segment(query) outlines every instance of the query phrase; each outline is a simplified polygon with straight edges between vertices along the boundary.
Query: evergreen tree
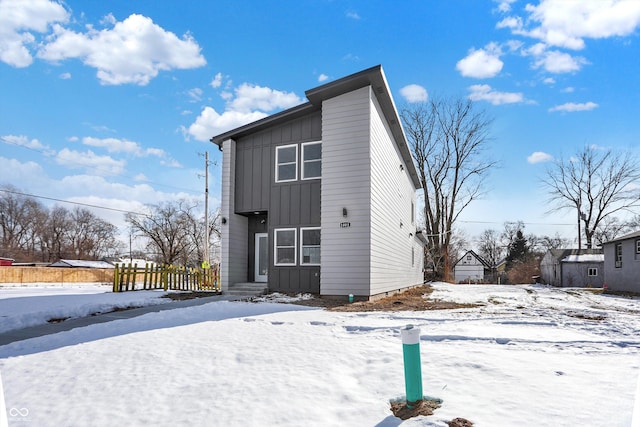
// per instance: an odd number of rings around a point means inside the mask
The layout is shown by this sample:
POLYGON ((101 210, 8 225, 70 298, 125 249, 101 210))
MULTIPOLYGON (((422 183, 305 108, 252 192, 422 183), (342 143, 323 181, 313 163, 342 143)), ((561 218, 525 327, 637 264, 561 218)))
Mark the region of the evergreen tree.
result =
POLYGON ((510 269, 514 264, 514 263, 526 261, 529 255, 530 249, 526 239, 521 229, 516 232, 515 238, 508 245, 506 261, 507 261, 507 269, 510 269))

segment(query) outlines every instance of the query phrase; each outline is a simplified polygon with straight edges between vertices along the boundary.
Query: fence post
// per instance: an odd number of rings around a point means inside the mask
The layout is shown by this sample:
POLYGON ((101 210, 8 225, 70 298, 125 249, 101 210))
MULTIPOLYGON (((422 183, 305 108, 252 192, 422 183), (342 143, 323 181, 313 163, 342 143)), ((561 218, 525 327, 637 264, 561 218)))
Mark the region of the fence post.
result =
POLYGON ((119 266, 116 262, 114 270, 113 289, 113 292, 119 292, 119 266))

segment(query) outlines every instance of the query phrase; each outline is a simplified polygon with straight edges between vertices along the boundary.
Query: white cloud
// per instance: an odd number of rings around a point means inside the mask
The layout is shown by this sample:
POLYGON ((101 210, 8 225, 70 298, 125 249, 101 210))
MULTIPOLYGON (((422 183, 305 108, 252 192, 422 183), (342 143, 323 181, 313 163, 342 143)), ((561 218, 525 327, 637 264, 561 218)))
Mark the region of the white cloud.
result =
POLYGON ((553 156, 549 154, 544 152, 536 151, 531 154, 531 155, 527 157, 527 162, 531 164, 535 164, 539 163, 548 162, 553 160, 553 156))
POLYGON ((235 89, 235 97, 231 102, 229 106, 231 110, 244 113, 248 113, 254 110, 259 110, 268 112, 277 109, 289 108, 305 102, 292 92, 285 92, 276 90, 266 87, 244 83, 235 89))
POLYGON ((110 153, 125 153, 140 157, 154 156, 162 158, 166 156, 166 154, 164 150, 156 148, 151 148, 143 149, 138 143, 124 139, 110 138, 103 138, 103 139, 91 137, 84 137, 81 142, 85 145, 94 147, 105 148, 110 153))
POLYGON ((550 85, 552 85, 556 83, 556 80, 554 78, 548 77, 543 80, 543 83, 550 85))
POLYGON ((570 102, 564 104, 553 107, 547 111, 552 112, 559 111, 568 112, 587 111, 592 110, 598 107, 598 104, 593 102, 579 103, 574 103, 570 102))
POLYGON ((400 89, 400 94, 404 97, 407 102, 412 103, 423 102, 428 99, 428 95, 427 90, 423 87, 419 85, 415 84, 410 84, 400 89))
POLYGON ((0 5, 0 61, 15 67, 27 67, 34 61, 28 47, 36 42, 33 32, 44 33, 48 31, 50 25, 57 22, 66 23, 69 19, 69 15, 62 5, 56 2, 47 0, 1 0, 0 5))
POLYGON ((563 89, 562 88, 561 92, 566 93, 571 93, 575 92, 575 88, 573 87, 567 87, 563 89))
POLYGON ((208 141, 214 136, 243 125, 260 119, 266 117, 266 113, 258 111, 249 112, 229 111, 225 111, 221 114, 217 112, 214 108, 207 106, 202 111, 194 123, 190 125, 188 129, 184 129, 186 136, 192 136, 199 141, 208 141))
POLYGON ((470 92, 469 97, 472 101, 487 101, 494 105, 508 104, 525 102, 525 99, 522 93, 504 92, 499 92, 494 90, 488 85, 473 85, 469 87, 470 92))
POLYGON ((356 20, 360 20, 361 18, 357 12, 353 11, 347 11, 346 13, 346 17, 356 20))
POLYGON ((323 82, 327 80, 328 80, 329 76, 323 73, 321 73, 318 77, 318 82, 323 82))
POLYGON ((64 80, 67 80, 72 78, 71 73, 67 72, 60 74, 60 78, 64 80))
POLYGON ((558 51, 546 51, 538 56, 534 62, 533 67, 538 68, 542 67, 547 71, 553 73, 565 73, 579 71, 582 67, 584 65, 588 63, 584 57, 574 57, 566 53, 558 51))
POLYGON ((528 20, 539 24, 525 34, 539 39, 550 45, 576 50, 583 49, 585 45, 584 38, 591 38, 595 39, 631 35, 640 25, 640 2, 636 0, 584 0, 578 1, 556 0, 542 0, 537 6, 529 4, 525 8, 529 15, 528 20))
POLYGON ((511 9, 511 4, 515 2, 517 0, 494 0, 497 4, 498 2, 498 8, 497 6, 498 11, 505 13, 505 12, 509 12, 511 9))
POLYGON ((56 162, 60 165, 73 169, 84 169, 89 173, 100 175, 118 175, 124 172, 124 168, 126 163, 124 160, 116 160, 108 156, 100 156, 89 150, 82 152, 74 150, 70 150, 64 147, 56 156, 56 162))
POLYGON ((194 88, 187 91, 187 95, 191 98, 191 102, 197 102, 201 100, 203 94, 203 90, 199 88, 194 88))
POLYGON ((457 62, 456 68, 462 76, 476 78, 489 78, 494 77, 503 69, 503 63, 500 59, 501 52, 499 47, 495 44, 491 43, 484 48, 476 50, 472 49, 466 57, 457 62))
POLYGON ((116 22, 111 29, 97 30, 90 26, 86 33, 77 33, 54 24, 54 34, 49 42, 39 50, 38 57, 55 62, 71 58, 81 59, 85 64, 97 69, 97 75, 102 85, 116 85, 132 83, 144 86, 162 70, 197 68, 207 63, 201 54, 199 45, 191 36, 186 34, 181 38, 155 24, 150 18, 137 14, 133 14, 121 22, 116 22))
POLYGON ((211 81, 210 86, 215 89, 221 87, 222 83, 222 79, 223 77, 221 73, 219 72, 218 72, 211 81))
POLYGON ((0 136, 0 140, 10 144, 44 152, 50 149, 42 143, 36 139, 30 139, 24 135, 8 135, 4 136, 0 136))

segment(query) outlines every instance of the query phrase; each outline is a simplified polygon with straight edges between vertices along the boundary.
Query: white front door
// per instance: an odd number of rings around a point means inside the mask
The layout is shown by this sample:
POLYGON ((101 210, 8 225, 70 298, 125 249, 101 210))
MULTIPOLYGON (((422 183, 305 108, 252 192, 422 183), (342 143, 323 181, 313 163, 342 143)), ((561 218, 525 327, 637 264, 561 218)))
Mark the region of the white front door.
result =
POLYGON ((267 282, 268 270, 269 264, 268 251, 268 233, 255 233, 255 282, 267 282))

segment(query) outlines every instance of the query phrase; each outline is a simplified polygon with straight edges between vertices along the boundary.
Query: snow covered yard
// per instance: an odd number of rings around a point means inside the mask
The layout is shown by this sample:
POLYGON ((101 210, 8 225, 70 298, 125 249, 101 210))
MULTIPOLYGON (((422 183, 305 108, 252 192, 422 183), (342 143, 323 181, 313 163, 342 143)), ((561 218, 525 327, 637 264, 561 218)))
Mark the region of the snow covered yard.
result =
MULTIPOLYGON (((270 303, 220 302, 115 321, 0 346, 0 369, 9 425, 68 426, 154 425, 167 426, 443 426, 454 417, 465 417, 478 426, 631 426, 638 399, 638 378, 640 371, 640 300, 593 294, 585 290, 548 288, 540 286, 478 286, 435 284, 432 298, 462 302, 483 302, 483 307, 443 311, 354 313, 328 311, 295 305, 270 303), (424 393, 444 400, 433 416, 400 421, 389 411, 389 400, 403 396, 404 388, 400 327, 410 323, 421 328, 424 393)), ((21 299, 19 290, 8 298, 0 288, 2 323, 21 314, 5 314, 4 299, 21 299)))

